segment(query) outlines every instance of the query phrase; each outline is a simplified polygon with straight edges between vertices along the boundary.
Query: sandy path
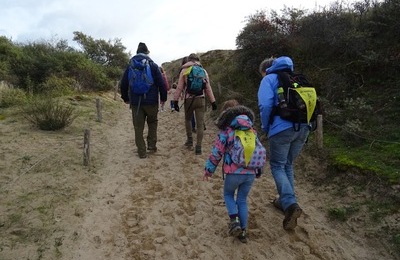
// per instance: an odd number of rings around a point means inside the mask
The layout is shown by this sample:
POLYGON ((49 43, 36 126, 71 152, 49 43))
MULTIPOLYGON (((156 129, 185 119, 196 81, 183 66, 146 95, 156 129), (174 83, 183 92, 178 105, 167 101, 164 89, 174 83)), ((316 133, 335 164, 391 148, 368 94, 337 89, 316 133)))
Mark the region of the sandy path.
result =
POLYGON ((82 214, 83 220, 76 229, 80 238, 73 242, 64 241, 62 259, 264 259, 394 259, 380 246, 375 248, 368 244, 366 239, 349 230, 341 230, 334 227, 326 218, 321 206, 324 202, 324 195, 316 196, 308 185, 298 185, 299 200, 304 212, 295 231, 287 232, 282 229, 282 213, 273 208, 269 201, 276 194, 272 178, 268 172, 255 182, 249 198, 249 244, 242 244, 236 239, 227 236, 227 217, 222 195, 222 180, 219 167, 211 182, 201 182, 202 170, 215 136, 216 130, 209 118, 203 146, 203 155, 195 156, 193 151, 188 151, 183 145, 185 138, 183 123, 183 113, 164 112, 159 114, 158 151, 145 159, 140 159, 136 156, 130 112, 126 107, 119 111, 120 120, 101 137, 101 149, 104 149, 104 167, 98 170, 98 183, 89 197, 82 201, 80 206, 86 209, 82 214))

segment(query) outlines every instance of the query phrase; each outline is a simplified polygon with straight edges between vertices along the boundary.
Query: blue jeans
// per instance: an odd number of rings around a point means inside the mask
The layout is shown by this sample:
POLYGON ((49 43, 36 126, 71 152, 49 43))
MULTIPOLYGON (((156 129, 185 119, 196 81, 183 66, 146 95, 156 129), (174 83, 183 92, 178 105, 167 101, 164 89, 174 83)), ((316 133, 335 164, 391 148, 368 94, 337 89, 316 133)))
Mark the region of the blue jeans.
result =
POLYGON ((253 183, 255 179, 255 174, 225 174, 224 189, 224 198, 226 207, 229 215, 238 214, 240 220, 241 228, 243 229, 247 227, 248 213, 247 198, 253 183), (236 201, 235 198, 235 191, 237 190, 236 201))
POLYGON ((283 131, 269 138, 270 152, 270 164, 271 170, 279 196, 279 201, 284 211, 292 204, 297 202, 295 194, 293 162, 300 153, 306 141, 310 131, 309 126, 303 124, 297 132, 292 128, 283 131))

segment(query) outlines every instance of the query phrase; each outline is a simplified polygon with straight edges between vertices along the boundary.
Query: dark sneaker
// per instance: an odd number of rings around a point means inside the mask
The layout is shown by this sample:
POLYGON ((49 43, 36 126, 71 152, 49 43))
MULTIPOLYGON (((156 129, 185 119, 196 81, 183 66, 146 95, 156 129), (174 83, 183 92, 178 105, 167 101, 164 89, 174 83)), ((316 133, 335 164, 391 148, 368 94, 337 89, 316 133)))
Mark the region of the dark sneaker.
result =
POLYGON ((150 146, 146 149, 153 152, 156 152, 157 151, 157 147, 155 146, 150 146))
POLYGON ((246 229, 242 229, 239 235, 238 234, 238 238, 242 243, 246 243, 248 242, 247 238, 247 234, 246 229))
POLYGON ((294 203, 287 208, 285 212, 285 217, 283 221, 283 228, 286 230, 293 230, 297 225, 297 219, 301 216, 302 212, 302 210, 298 205, 297 203, 294 203))
POLYGON ((190 147, 194 146, 193 145, 193 139, 192 138, 188 138, 185 143, 185 146, 190 147))
POLYGON ((281 211, 283 212, 283 209, 280 203, 279 198, 275 198, 271 203, 272 203, 274 207, 275 207, 281 211))
POLYGON ((228 230, 229 235, 236 237, 242 232, 242 230, 240 226, 240 222, 238 217, 231 219, 230 223, 229 224, 229 232, 228 230))
POLYGON ((192 132, 195 133, 196 133, 196 129, 194 128, 192 128, 192 132))
POLYGON ((197 155, 201 155, 202 153, 202 151, 201 146, 197 145, 196 144, 195 151, 196 156, 197 155))
POLYGON ((146 158, 147 158, 147 154, 139 154, 139 158, 143 159, 146 158))

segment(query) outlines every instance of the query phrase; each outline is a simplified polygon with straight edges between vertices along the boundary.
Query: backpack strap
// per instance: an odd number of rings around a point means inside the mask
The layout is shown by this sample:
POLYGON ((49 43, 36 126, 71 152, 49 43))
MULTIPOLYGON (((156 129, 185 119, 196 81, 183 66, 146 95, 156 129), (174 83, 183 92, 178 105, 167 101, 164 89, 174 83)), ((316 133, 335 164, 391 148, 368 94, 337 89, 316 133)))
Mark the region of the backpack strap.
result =
POLYGON ((286 93, 289 87, 291 87, 290 75, 294 74, 286 71, 279 71, 275 73, 278 75, 279 83, 278 87, 283 87, 285 92, 286 93))
MULTIPOLYGON (((289 75, 293 72, 286 70, 280 70, 282 71, 277 71, 269 74, 277 74, 278 78, 278 88, 281 86, 286 94, 291 84, 289 75)), ((274 115, 275 116, 279 114, 279 110, 277 105, 274 105, 270 114, 269 120, 269 124, 272 125, 274 119, 274 115)))
MULTIPOLYGON (((185 104, 187 97, 186 99, 186 95, 188 95, 188 94, 192 97, 192 101, 189 105, 186 112, 188 112, 194 101, 195 96, 193 96, 188 93, 188 89, 186 85, 185 94, 184 102, 185 104)), ((191 72, 193 68, 193 66, 200 66, 195 63, 196 64, 194 64, 188 68, 187 69, 184 74, 184 75, 188 76, 191 72)))
MULTIPOLYGON (((278 82, 279 80, 278 88, 283 88, 283 92, 288 94, 288 89, 293 86, 292 85, 291 78, 294 74, 290 69, 286 69, 280 71, 272 72, 278 75, 278 82)), ((273 122, 274 118, 274 116, 279 115, 279 107, 276 105, 274 105, 271 112, 269 119, 269 122, 270 126, 273 122)), ((293 123, 293 127, 296 131, 296 129, 300 129, 300 122, 296 128, 296 123, 293 123)))

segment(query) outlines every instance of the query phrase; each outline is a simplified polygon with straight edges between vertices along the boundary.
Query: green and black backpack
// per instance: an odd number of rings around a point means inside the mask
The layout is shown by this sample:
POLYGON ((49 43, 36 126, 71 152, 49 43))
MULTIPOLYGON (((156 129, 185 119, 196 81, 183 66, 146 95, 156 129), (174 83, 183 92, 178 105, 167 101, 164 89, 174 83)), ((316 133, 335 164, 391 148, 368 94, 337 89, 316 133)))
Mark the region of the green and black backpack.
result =
POLYGON ((279 104, 273 108, 270 119, 271 124, 275 115, 279 115, 283 119, 293 122, 294 128, 298 130, 301 123, 315 124, 317 116, 320 112, 320 107, 316 91, 312 84, 310 84, 306 77, 302 74, 296 74, 291 72, 282 71, 278 72, 274 72, 278 75, 279 82, 278 91, 278 98, 279 104))

